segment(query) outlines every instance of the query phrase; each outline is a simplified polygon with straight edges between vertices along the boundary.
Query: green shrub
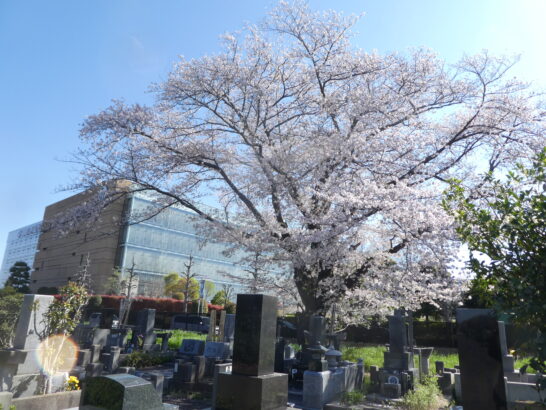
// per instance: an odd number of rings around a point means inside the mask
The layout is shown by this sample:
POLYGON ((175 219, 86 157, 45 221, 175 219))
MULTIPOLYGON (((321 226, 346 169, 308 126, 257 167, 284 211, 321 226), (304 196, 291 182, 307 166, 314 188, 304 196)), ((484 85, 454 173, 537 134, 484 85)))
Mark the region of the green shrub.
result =
POLYGON ((225 309, 227 314, 235 314, 236 312, 236 305, 234 302, 228 301, 225 305, 225 309))
POLYGON ((16 292, 16 290, 10 287, 6 287, 0 290, 0 348, 7 348, 11 347, 12 339, 14 335, 17 319, 19 315, 24 295, 20 293, 16 292))
POLYGON ((348 405, 356 405, 361 403, 364 399, 364 395, 362 392, 358 391, 353 391, 351 392, 344 392, 341 399, 341 403, 348 405))
POLYGON ((435 410, 448 405, 440 390, 436 380, 434 377, 426 377, 421 383, 417 383, 414 390, 408 392, 403 396, 401 408, 408 410, 435 410))

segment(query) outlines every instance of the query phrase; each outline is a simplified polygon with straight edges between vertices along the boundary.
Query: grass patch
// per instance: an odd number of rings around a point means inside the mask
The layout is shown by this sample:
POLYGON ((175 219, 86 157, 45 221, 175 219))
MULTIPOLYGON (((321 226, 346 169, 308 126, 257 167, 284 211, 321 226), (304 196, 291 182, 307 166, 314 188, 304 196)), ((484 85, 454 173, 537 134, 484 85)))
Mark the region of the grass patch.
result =
POLYGON ((344 346, 342 345, 341 349, 342 355, 342 359, 353 362, 357 362, 358 357, 364 359, 364 366, 366 371, 369 371, 370 366, 374 365, 382 367, 383 366, 384 358, 383 354, 386 350, 385 346, 366 346, 362 347, 356 346, 344 346))
POLYGON ((417 383, 414 390, 408 391, 403 397, 402 402, 400 407, 403 409, 412 410, 435 410, 447 406, 448 404, 441 392, 435 379, 431 377, 429 378, 425 378, 422 383, 417 383))
POLYGON ((178 350, 181 344, 183 339, 189 339, 206 340, 207 335, 205 334, 190 331, 182 330, 172 330, 172 335, 169 340, 169 348, 171 349, 178 350))
MULTIPOLYGON (((341 347, 342 359, 354 362, 356 362, 358 358, 364 359, 365 370, 368 371, 371 365, 382 367, 384 363, 384 358, 383 354, 386 350, 386 346, 356 346, 346 345, 341 347)), ((429 360, 431 371, 435 371, 435 361, 443 361, 446 368, 453 368, 459 364, 459 359, 458 354, 454 353, 448 354, 442 354, 433 352, 429 360)), ((514 367, 517 369, 530 362, 530 358, 524 357, 517 360, 514 367)), ((415 353, 415 365, 418 366, 418 357, 415 353)), ((532 368, 528 368, 528 372, 533 372, 532 368)))

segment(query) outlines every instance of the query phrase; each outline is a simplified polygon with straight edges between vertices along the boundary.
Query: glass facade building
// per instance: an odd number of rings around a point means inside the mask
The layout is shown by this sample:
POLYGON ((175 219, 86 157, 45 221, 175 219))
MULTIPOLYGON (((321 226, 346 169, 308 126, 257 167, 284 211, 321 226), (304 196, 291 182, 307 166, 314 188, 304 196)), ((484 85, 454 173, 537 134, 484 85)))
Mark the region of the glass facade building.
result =
POLYGON ((9 270, 15 262, 24 261, 31 267, 33 266, 34 260, 37 250, 37 246, 40 235, 42 222, 37 222, 10 232, 7 237, 7 241, 0 273, 0 287, 2 286, 9 276, 9 270))
MULTIPOLYGON (((241 259, 242 254, 224 255, 223 251, 229 247, 225 244, 206 242, 197 232, 192 218, 193 214, 186 210, 173 206, 163 210, 155 216, 139 222, 125 225, 120 233, 116 265, 126 272, 134 264, 134 270, 137 274, 138 280, 138 294, 157 296, 163 293, 164 275, 174 272, 178 273, 184 272, 191 256, 193 260, 192 272, 196 273, 196 280, 207 280, 213 282, 216 286, 216 291, 221 290, 223 285, 232 285, 234 295, 245 291, 225 274, 247 276, 242 266, 238 264, 241 259)), ((149 212, 156 205, 144 196, 135 194, 126 201, 124 212, 133 216, 149 212)))

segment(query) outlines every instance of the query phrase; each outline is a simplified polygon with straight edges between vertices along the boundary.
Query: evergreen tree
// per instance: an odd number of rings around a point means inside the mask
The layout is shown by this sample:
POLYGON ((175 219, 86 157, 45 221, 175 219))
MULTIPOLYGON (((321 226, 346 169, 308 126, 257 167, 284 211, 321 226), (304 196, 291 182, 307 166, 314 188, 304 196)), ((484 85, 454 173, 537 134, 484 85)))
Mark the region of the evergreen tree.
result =
POLYGON ((10 269, 10 275, 5 283, 5 287, 10 287, 14 288, 17 292, 25 294, 30 292, 30 268, 27 263, 22 261, 17 261, 10 269))

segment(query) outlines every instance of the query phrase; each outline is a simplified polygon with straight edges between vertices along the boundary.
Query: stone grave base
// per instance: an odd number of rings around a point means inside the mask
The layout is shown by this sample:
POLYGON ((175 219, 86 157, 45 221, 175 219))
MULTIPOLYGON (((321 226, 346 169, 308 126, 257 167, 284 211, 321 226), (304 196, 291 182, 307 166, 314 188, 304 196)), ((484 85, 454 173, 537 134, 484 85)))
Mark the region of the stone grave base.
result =
POLYGON ((349 392, 354 390, 357 371, 357 364, 351 364, 351 365, 340 367, 334 370, 321 372, 305 371, 303 379, 303 405, 305 408, 320 409, 327 403, 337 400, 343 392, 349 392))
POLYGON ((40 374, 27 374, 23 375, 17 375, 12 377, 8 380, 4 379, 1 386, 4 391, 9 391, 13 393, 14 398, 24 397, 28 397, 37 394, 37 390, 39 386, 40 374))
POLYGON ((223 373, 219 373, 218 378, 215 405, 217 410, 252 410, 256 409, 267 410, 285 410, 287 406, 288 382, 288 375, 276 373, 260 376, 251 376, 223 373))

